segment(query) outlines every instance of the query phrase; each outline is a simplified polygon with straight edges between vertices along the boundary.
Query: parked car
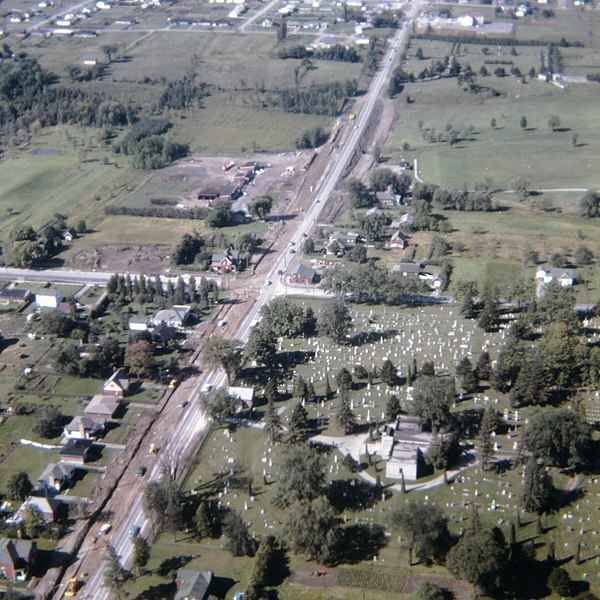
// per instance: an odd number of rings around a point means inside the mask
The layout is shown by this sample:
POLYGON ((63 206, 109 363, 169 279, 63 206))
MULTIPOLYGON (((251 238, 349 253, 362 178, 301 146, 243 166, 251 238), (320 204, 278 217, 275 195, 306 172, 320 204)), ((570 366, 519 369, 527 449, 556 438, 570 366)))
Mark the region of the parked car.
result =
POLYGON ((134 525, 129 529, 128 533, 128 537, 131 539, 138 537, 141 531, 141 527, 138 525, 134 525))
POLYGON ((112 525, 109 523, 104 523, 100 528, 99 534, 100 533, 101 535, 105 535, 109 533, 112 528, 112 525))
POLYGON ((136 472, 136 476, 137 476, 141 477, 145 475, 147 471, 147 469, 145 466, 141 465, 137 467, 136 472))
POLYGON ((186 399, 182 400, 177 404, 178 409, 179 408, 185 408, 188 404, 189 403, 188 400, 184 400, 186 399))

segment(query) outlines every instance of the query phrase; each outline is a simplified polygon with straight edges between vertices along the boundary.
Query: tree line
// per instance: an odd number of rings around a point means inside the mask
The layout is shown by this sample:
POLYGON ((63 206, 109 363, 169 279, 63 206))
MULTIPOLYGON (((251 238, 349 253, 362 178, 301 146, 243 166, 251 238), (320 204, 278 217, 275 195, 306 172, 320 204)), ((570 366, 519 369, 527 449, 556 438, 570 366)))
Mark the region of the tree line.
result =
POLYGON ((328 48, 323 48, 309 49, 302 45, 287 46, 283 46, 278 49, 277 54, 278 58, 283 59, 299 59, 312 58, 318 60, 324 60, 355 63, 361 61, 361 57, 354 47, 349 48, 340 44, 336 44, 328 48))
POLYGON ((357 80, 348 80, 344 82, 335 82, 324 84, 312 84, 305 88, 291 88, 275 90, 268 101, 274 106, 278 106, 286 112, 335 116, 340 114, 347 99, 355 96, 358 88, 357 80))

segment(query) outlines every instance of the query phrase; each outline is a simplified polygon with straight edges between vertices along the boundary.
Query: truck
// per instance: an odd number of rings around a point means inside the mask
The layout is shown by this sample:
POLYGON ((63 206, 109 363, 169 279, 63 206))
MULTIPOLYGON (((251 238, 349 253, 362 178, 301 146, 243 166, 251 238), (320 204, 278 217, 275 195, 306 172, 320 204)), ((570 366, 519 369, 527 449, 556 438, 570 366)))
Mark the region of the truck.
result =
POLYGON ((71 577, 68 582, 65 593, 65 597, 75 597, 80 586, 81 582, 75 577, 71 577))

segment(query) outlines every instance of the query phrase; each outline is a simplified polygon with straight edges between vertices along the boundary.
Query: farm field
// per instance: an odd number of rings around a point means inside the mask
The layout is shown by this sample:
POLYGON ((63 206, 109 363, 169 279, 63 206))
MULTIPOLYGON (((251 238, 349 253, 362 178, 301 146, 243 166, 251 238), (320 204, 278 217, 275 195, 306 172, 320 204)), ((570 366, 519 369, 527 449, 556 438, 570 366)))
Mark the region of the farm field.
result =
MULTIPOLYGON (((565 89, 525 76, 526 83, 515 77, 497 77, 493 73, 500 66, 508 72, 514 66, 526 75, 532 67, 538 73, 540 66, 540 47, 517 47, 514 57, 509 46, 502 46, 500 51, 477 44, 457 44, 413 39, 404 70, 417 74, 433 60, 440 60, 452 52, 461 64, 469 64, 477 75, 484 65, 490 74, 486 77, 475 75, 480 86, 491 86, 500 94, 494 97, 486 92, 470 93, 463 91, 455 79, 408 83, 398 98, 400 116, 388 138, 386 148, 394 160, 400 159, 402 143, 408 143, 411 149, 403 154, 419 160, 419 174, 424 180, 450 187, 474 186, 476 182, 487 182, 491 187, 510 189, 514 177, 525 177, 531 188, 593 188, 599 186, 595 157, 600 147, 600 130, 598 126, 598 107, 595 101, 596 83, 571 84, 565 89), (464 133, 470 125, 471 130, 452 146, 445 142, 425 142, 421 130, 432 129, 441 133, 450 127, 464 133), (560 117, 560 126, 552 132, 547 123, 552 114, 560 117), (414 57, 419 47, 424 57, 421 61, 414 57), (524 115, 528 121, 523 129, 519 122, 524 115), (411 103, 406 104, 406 94, 410 95, 411 103), (574 144, 572 135, 578 135, 574 144)), ((574 74, 580 74, 585 64, 597 61, 598 49, 569 48, 561 50, 567 75, 571 65, 582 65, 574 69, 574 74)))

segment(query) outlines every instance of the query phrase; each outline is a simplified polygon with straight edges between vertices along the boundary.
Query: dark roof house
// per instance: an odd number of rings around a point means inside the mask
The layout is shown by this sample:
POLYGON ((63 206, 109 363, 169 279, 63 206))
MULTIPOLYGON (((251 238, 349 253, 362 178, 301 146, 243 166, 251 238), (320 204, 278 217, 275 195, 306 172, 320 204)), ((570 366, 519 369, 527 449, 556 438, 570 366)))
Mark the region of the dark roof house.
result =
POLYGON ((292 270, 289 278, 291 283, 308 284, 314 284, 316 279, 317 274, 314 269, 299 262, 292 270))
POLYGON ((87 460, 93 441, 88 439, 69 439, 61 450, 59 454, 61 461, 67 462, 69 463, 84 464, 87 460))
POLYGON ((208 571, 201 571, 189 568, 182 568, 177 571, 176 582, 177 592, 173 600, 205 600, 208 596, 208 591, 212 578, 212 572, 208 571))
POLYGON ((30 567, 34 564, 37 553, 37 546, 36 542, 28 540, 19 540, 2 538, 0 541, 0 578, 10 581, 22 581, 26 580, 29 574, 30 567))

